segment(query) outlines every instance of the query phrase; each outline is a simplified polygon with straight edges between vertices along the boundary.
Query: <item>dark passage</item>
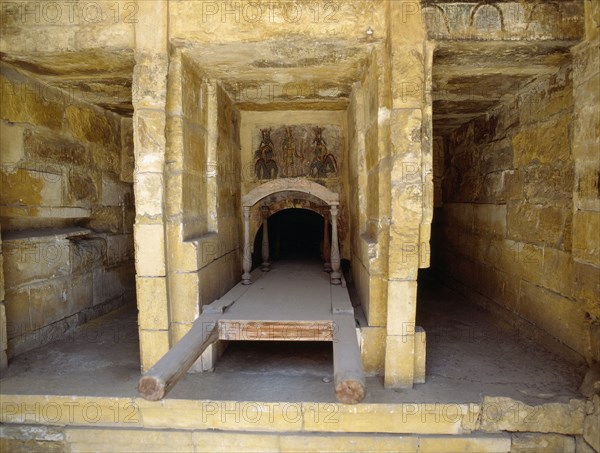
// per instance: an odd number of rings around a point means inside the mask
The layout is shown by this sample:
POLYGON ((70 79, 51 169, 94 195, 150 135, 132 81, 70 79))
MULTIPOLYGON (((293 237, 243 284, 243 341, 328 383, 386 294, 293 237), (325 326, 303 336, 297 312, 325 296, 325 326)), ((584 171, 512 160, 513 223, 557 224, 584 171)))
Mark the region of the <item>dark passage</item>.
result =
MULTIPOLYGON (((323 217, 316 213, 306 209, 293 208, 280 211, 270 216, 268 221, 270 249, 270 261, 287 260, 320 260, 323 237, 323 217)), ((261 252, 262 246, 262 225, 256 235, 254 243, 253 262, 253 268, 262 262, 261 252)))

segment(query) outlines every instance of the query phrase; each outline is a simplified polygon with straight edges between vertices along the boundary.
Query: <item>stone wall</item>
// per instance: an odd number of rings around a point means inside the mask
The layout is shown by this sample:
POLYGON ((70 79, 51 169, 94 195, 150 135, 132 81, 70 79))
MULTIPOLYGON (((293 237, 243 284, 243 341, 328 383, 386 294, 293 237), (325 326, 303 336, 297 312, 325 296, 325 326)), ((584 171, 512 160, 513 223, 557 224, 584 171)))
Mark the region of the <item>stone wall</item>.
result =
POLYGON ((2 193, 0 197, 8 347, 10 357, 57 338, 70 328, 101 314, 133 298, 133 255, 132 226, 134 214, 132 190, 130 170, 122 163, 131 157, 132 148, 129 139, 130 122, 124 121, 119 116, 73 98, 69 93, 50 86, 8 65, 2 65, 2 103, 0 129, 2 156, 2 193))
POLYGON ((584 94, 576 85, 585 83, 569 63, 550 76, 539 78, 515 94, 513 101, 461 127, 445 139, 437 138, 435 143, 443 149, 445 164, 442 186, 443 207, 438 209, 434 250, 436 267, 477 300, 498 313, 515 313, 518 317, 505 317, 531 333, 531 323, 563 344, 576 353, 589 359, 598 359, 597 338, 600 294, 598 284, 600 273, 598 257, 599 242, 597 221, 597 174, 589 170, 587 156, 578 164, 577 147, 591 151, 598 142, 597 118, 588 112, 597 103, 591 89, 584 94), (584 177, 596 191, 594 195, 581 181, 584 177), (586 200, 578 208, 578 195, 586 200))

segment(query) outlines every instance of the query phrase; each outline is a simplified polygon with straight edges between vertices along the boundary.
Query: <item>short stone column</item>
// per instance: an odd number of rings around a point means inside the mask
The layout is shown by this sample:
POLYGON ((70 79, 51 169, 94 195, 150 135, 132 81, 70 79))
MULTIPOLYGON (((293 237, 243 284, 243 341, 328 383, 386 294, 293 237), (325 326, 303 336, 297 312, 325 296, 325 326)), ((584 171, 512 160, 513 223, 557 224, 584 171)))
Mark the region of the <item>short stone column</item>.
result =
POLYGON ((268 224, 268 220, 270 209, 266 206, 262 206, 261 210, 263 222, 262 245, 262 261, 261 270, 264 272, 270 272, 269 251, 269 247, 268 224))
POLYGON ((332 226, 331 243, 331 267, 332 271, 330 275, 330 280, 332 284, 336 285, 341 284, 340 261, 340 257, 338 239, 337 223, 338 205, 331 205, 331 222, 332 226))
POLYGON ((251 272, 252 260, 250 250, 250 207, 244 206, 244 237, 243 264, 242 285, 248 285, 252 283, 250 279, 251 277, 250 270, 251 272))
POLYGON ((331 263, 330 261, 331 247, 329 235, 328 220, 328 213, 324 210, 322 214, 323 216, 324 227, 323 238, 323 249, 322 251, 324 263, 324 268, 325 272, 331 272, 331 263))

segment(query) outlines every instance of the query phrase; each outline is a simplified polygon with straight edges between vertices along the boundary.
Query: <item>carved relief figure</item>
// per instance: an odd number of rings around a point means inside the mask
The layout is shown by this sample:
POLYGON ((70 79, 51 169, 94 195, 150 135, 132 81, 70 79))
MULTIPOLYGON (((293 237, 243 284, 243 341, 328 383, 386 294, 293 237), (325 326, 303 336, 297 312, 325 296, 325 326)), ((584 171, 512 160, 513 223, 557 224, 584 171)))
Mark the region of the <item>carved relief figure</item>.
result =
POLYGON ((262 138, 258 149, 255 154, 256 161, 255 164, 255 174, 258 179, 273 179, 277 178, 278 172, 278 168, 277 164, 273 158, 274 154, 273 143, 270 136, 271 132, 271 128, 266 129, 261 129, 262 138))
POLYGON ((337 173, 337 163, 333 154, 329 153, 327 148, 327 144, 322 136, 322 128, 318 127, 313 128, 315 135, 313 142, 315 146, 314 151, 314 157, 311 163, 309 171, 309 176, 314 177, 327 177, 328 173, 337 173))
POLYGON ((291 177, 296 176, 294 170, 294 157, 298 157, 293 137, 292 128, 293 127, 287 126, 285 128, 285 137, 282 144, 282 148, 284 153, 285 159, 285 171, 286 177, 291 177))

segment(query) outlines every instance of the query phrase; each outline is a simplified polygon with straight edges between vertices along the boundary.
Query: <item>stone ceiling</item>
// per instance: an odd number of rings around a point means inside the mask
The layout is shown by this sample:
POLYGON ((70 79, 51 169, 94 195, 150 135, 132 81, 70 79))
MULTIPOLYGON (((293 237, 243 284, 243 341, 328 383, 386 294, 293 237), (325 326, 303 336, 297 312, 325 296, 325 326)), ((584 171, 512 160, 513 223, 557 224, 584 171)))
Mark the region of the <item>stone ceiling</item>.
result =
POLYGON ((569 47, 574 44, 570 41, 506 42, 508 41, 484 42, 447 41, 439 42, 434 55, 432 92, 434 131, 434 135, 445 135, 465 123, 514 98, 519 89, 534 79, 556 73, 559 66, 565 63, 570 57, 569 47))
POLYGON ((239 109, 267 110, 316 108, 321 109, 346 109, 353 83, 360 80, 366 64, 371 44, 360 44, 334 40, 320 41, 307 41, 291 39, 285 42, 279 41, 256 42, 233 44, 213 44, 187 48, 184 53, 193 60, 199 71, 209 78, 219 80, 239 109))
POLYGON ((133 112, 132 101, 132 78, 134 63, 134 55, 132 50, 114 50, 91 49, 86 51, 15 54, 8 55, 0 52, 1 60, 31 74, 43 82, 67 91, 71 97, 86 101, 124 116, 131 116, 133 112))

